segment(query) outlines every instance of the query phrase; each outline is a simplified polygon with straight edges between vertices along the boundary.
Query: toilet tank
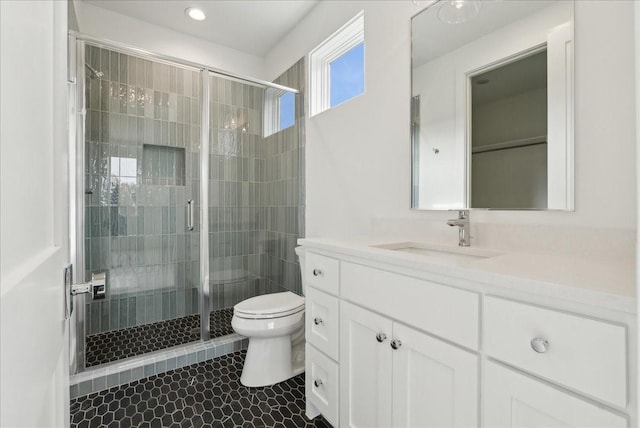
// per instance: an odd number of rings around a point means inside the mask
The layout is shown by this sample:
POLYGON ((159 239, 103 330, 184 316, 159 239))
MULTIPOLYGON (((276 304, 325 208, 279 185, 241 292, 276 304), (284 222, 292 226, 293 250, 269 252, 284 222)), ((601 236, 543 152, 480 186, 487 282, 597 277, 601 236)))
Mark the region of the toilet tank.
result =
POLYGON ((305 276, 305 251, 306 251, 303 247, 299 246, 295 248, 295 251, 298 257, 299 261, 300 268, 301 274, 301 290, 303 297, 305 294, 305 287, 306 283, 305 276))

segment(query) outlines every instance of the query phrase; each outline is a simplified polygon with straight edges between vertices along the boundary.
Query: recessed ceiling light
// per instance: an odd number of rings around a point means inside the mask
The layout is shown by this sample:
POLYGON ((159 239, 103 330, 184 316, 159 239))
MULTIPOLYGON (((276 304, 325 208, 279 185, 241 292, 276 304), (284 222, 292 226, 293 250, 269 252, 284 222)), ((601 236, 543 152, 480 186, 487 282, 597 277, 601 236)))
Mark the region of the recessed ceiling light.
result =
POLYGON ((186 9, 185 10, 185 14, 192 19, 198 21, 202 21, 206 19, 206 15, 205 14, 201 9, 195 8, 188 8, 186 9))

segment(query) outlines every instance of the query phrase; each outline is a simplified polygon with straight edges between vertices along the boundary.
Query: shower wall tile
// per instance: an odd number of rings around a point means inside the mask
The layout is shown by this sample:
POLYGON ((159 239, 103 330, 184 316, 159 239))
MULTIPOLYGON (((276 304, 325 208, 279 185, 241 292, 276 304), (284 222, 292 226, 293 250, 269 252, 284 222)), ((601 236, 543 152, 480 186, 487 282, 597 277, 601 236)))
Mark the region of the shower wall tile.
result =
POLYGON ((186 231, 186 201, 198 194, 199 181, 191 163, 186 160, 199 160, 193 150, 199 148, 191 142, 192 133, 198 139, 200 94, 193 91, 193 82, 199 82, 198 73, 87 45, 87 64, 105 74, 99 79, 87 78, 86 166, 88 191, 86 213, 87 227, 86 244, 87 276, 94 272, 106 271, 109 283, 107 297, 104 301, 87 304, 86 333, 97 333, 195 313, 198 305, 193 306, 194 297, 189 293, 189 306, 184 304, 184 291, 198 280, 197 276, 186 277, 186 265, 198 264, 199 252, 184 251, 185 238, 198 233, 186 231), (194 111, 193 117, 178 114, 179 104, 194 111), (144 148, 154 144, 150 151, 156 151, 149 164, 144 148), (182 291, 183 304, 178 307, 178 290, 182 291), (187 81, 190 90, 184 90, 187 81), (184 243, 181 252, 179 242, 184 243))

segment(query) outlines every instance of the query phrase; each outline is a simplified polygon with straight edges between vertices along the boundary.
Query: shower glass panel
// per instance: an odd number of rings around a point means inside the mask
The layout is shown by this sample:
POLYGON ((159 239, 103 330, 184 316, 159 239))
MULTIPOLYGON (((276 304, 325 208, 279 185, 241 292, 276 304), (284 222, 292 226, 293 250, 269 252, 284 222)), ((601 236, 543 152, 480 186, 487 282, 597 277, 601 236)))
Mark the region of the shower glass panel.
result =
MULTIPOLYGON (((260 198, 264 193, 265 153, 262 138, 262 118, 264 95, 264 88, 222 78, 211 74, 210 79, 210 136, 209 163, 210 167, 209 186, 209 278, 210 312, 231 315, 235 304, 247 298, 264 293, 264 279, 261 267, 265 243, 264 228, 266 217, 260 198)), ((216 329, 211 330, 212 337, 216 334, 216 329)))
POLYGON ((104 300, 84 301, 85 365, 89 367, 200 339, 199 295, 200 273, 199 228, 201 85, 201 71, 158 62, 87 44, 85 54, 86 69, 85 177, 85 279, 95 272, 107 272, 107 294, 104 300), (189 200, 193 210, 193 229, 189 227, 189 200))
MULTIPOLYGON (((212 316, 222 313, 231 318, 233 306, 242 300, 262 294, 289 291, 301 294, 301 286, 299 266, 294 250, 297 238, 303 236, 303 204, 304 114, 303 105, 304 61, 300 60, 275 81, 279 84, 298 89, 301 93, 295 94, 273 88, 264 88, 210 74, 209 195, 209 305, 212 316), (284 94, 295 98, 295 118, 293 125, 264 137, 264 129, 274 129, 263 124, 280 124, 281 101, 284 94)), ((215 336, 216 331, 212 322, 211 336, 215 336)))

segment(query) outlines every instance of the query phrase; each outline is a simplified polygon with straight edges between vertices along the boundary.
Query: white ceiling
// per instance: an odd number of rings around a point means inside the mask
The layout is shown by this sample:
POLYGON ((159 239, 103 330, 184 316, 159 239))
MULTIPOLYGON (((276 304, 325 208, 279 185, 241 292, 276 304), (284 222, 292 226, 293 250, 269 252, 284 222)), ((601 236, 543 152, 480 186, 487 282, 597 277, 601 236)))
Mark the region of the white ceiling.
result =
POLYGON ((168 28, 247 53, 263 57, 317 4, 319 0, 81 0, 87 3, 160 26, 168 28), (199 23, 187 17, 184 12, 187 7, 197 7, 203 10, 208 18, 199 23))

